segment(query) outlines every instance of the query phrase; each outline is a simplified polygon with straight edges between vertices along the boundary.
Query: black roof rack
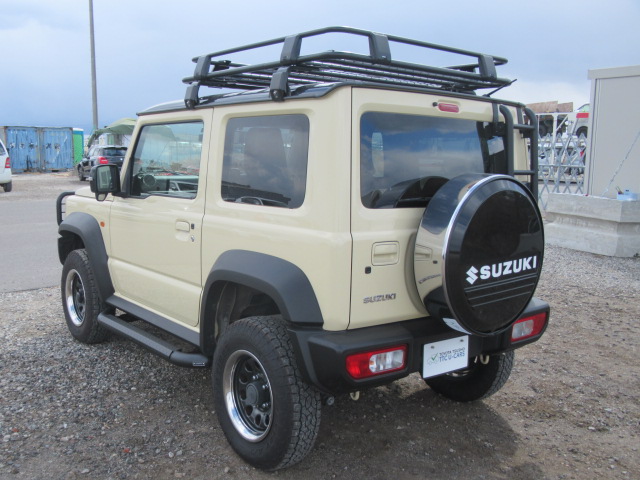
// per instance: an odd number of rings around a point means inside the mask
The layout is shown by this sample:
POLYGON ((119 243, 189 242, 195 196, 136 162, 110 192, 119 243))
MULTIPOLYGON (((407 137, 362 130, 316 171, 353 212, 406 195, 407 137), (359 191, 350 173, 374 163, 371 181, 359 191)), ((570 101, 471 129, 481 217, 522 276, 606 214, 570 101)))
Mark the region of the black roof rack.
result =
POLYGON ((419 89, 436 89, 456 92, 471 93, 478 89, 487 88, 499 89, 513 83, 508 79, 498 78, 495 67, 507 63, 507 59, 400 37, 347 27, 328 27, 212 53, 193 58, 196 65, 193 76, 184 78, 183 82, 188 84, 185 100, 187 108, 194 108, 199 102, 199 86, 247 90, 269 88, 271 98, 276 101, 284 100, 293 87, 326 83, 351 83, 419 89), (393 60, 391 55, 390 42, 392 42, 461 55, 474 58, 472 63, 454 66, 439 67, 393 60), (303 39, 330 33, 340 33, 368 37, 369 55, 340 51, 328 51, 304 55, 300 54, 303 39), (249 65, 237 63, 219 57, 269 46, 283 44, 279 60, 249 65))

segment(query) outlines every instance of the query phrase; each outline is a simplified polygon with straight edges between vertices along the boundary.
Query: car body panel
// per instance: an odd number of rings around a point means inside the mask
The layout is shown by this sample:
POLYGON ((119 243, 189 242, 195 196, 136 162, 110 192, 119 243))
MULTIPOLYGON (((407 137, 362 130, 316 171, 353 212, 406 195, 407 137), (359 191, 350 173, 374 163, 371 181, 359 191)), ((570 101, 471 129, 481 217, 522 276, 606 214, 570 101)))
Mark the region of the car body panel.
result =
POLYGON ((12 181, 12 171, 10 165, 10 161, 8 163, 9 157, 9 153, 4 144, 0 139, 0 185, 5 185, 12 181), (7 162, 9 166, 7 169, 7 162))

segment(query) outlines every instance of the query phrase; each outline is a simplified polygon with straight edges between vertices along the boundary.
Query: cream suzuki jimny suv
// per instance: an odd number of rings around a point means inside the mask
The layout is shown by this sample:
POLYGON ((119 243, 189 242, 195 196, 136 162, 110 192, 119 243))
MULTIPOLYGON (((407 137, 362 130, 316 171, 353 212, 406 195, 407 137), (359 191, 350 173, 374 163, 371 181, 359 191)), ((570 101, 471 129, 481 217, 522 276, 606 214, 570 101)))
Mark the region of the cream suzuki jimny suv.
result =
POLYGON ((537 205, 537 131, 535 115, 522 105, 476 94, 480 90, 495 91, 510 84, 495 71, 506 59, 398 37, 336 26, 195 57, 195 73, 183 81, 188 85, 184 101, 158 105, 140 114, 121 172, 112 164, 93 168, 91 187, 65 193, 58 200, 59 246, 62 300, 69 331, 79 342, 103 342, 109 333, 125 336, 178 366, 211 367, 215 409, 223 431, 236 452, 253 466, 272 471, 299 462, 311 450, 319 429, 321 404, 333 402, 333 396, 379 386, 417 372, 429 387, 448 398, 464 402, 485 398, 503 387, 512 369, 514 350, 539 339, 547 326, 550 306, 533 296, 541 273, 544 242, 542 221, 537 205), (365 53, 304 51, 308 39, 321 40, 328 35, 365 40, 365 53), (421 58, 444 51, 456 59, 452 66, 434 66, 397 60, 392 52, 410 45, 421 58), (280 58, 249 66, 235 60, 237 55, 271 50, 279 45, 280 58), (147 326, 165 331, 161 338, 147 326), (220 88, 212 95, 204 87, 220 88))

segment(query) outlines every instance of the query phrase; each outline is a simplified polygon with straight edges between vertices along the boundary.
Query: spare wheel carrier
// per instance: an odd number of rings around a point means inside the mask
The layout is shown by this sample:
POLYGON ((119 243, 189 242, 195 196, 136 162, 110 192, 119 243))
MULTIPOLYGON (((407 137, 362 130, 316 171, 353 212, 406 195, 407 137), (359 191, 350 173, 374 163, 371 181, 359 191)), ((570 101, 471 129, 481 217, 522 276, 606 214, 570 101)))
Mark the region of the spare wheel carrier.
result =
POLYGON ((438 190, 426 208, 417 233, 414 260, 414 272, 419 295, 429 313, 445 322, 451 327, 462 332, 483 336, 495 335, 509 328, 518 318, 532 298, 541 273, 544 245, 542 221, 536 200, 524 185, 512 177, 504 175, 466 174, 452 179, 438 190))

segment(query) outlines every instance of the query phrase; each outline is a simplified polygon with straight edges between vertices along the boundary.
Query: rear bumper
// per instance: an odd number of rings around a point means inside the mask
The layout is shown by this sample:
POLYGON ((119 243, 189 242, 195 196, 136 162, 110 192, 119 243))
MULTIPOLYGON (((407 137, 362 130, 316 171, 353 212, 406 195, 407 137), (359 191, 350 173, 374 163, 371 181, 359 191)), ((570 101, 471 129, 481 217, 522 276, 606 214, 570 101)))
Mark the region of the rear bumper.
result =
POLYGON ((0 170, 0 184, 4 184, 8 183, 13 180, 12 179, 12 173, 11 169, 6 169, 4 168, 0 170))
MULTIPOLYGON (((338 394, 386 384, 415 372, 421 371, 423 359, 423 344, 458 337, 463 334, 448 327, 440 321, 430 318, 422 318, 392 324, 347 331, 329 332, 317 329, 303 328, 292 325, 290 330, 300 367, 306 381, 314 385, 323 392, 329 394, 338 394), (356 380, 348 374, 345 367, 347 356, 355 353, 392 347, 400 345, 407 345, 407 366, 402 370, 362 380, 356 380)), ((499 353, 518 348, 536 341, 540 338, 546 329, 546 323, 543 329, 538 335, 516 342, 511 342, 511 328, 498 335, 489 337, 469 336, 469 357, 499 353)), ((520 317, 524 318, 546 312, 548 325, 549 304, 534 297, 520 317)))

